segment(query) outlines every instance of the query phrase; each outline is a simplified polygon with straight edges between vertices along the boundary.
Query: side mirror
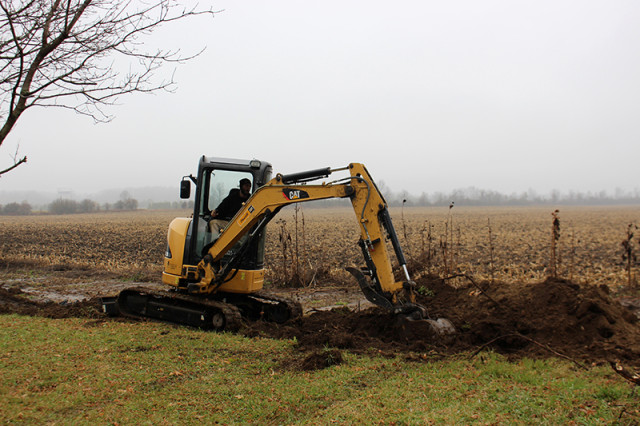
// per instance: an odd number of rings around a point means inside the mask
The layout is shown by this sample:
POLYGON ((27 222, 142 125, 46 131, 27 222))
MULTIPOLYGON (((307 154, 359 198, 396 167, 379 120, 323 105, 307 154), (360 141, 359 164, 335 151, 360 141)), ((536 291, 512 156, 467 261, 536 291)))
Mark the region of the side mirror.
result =
POLYGON ((184 177, 180 184, 180 198, 182 199, 186 199, 190 198, 191 186, 191 182, 184 177))

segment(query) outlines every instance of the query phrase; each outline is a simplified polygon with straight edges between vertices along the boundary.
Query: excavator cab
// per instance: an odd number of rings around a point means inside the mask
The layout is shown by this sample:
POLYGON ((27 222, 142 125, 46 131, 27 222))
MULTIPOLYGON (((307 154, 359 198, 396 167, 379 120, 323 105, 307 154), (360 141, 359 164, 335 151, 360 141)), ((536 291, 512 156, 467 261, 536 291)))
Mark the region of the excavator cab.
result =
MULTIPOLYGON (((194 210, 191 218, 176 218, 170 226, 167 251, 165 255, 165 270, 163 282, 178 287, 186 287, 189 281, 196 280, 195 267, 206 254, 208 249, 219 237, 230 221, 211 217, 211 213, 231 191, 238 189, 240 180, 247 179, 251 182, 251 194, 271 179, 272 167, 269 163, 257 160, 242 160, 201 156, 197 176, 185 176, 181 182, 180 195, 183 199, 191 197, 191 183, 195 184, 194 210), (179 250, 184 249, 181 257, 175 253, 172 246, 179 250)), ((242 255, 238 269, 247 270, 262 270, 264 261, 265 231, 252 239, 242 255)), ((244 243, 244 239, 234 245, 220 261, 222 266, 235 256, 244 243)))

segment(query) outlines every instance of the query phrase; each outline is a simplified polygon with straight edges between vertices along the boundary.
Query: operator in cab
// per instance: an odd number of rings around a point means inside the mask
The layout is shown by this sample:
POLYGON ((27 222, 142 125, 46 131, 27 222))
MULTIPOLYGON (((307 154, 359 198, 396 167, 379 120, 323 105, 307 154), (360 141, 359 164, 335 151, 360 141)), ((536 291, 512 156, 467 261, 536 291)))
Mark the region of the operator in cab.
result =
POLYGON ((241 208, 244 203, 251 195, 251 189, 252 185, 250 179, 244 178, 239 181, 239 188, 232 188, 229 193, 220 203, 215 209, 210 212, 211 219, 209 222, 211 233, 218 234, 226 227, 229 222, 241 208))

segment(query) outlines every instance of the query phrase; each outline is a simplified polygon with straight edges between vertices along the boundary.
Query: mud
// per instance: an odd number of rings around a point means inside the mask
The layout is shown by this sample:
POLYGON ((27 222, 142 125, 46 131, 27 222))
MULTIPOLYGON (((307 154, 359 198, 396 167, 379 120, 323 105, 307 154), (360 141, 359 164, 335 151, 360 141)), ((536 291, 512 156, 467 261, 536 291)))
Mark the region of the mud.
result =
MULTIPOLYGON (((624 306, 612 297, 607 288, 551 280, 533 284, 476 283, 470 280, 452 287, 440 279, 426 277, 417 280, 418 288, 426 289, 417 301, 428 307, 430 318, 448 318, 459 332, 450 336, 436 336, 425 322, 407 320, 361 302, 354 292, 335 289, 333 302, 325 301, 330 307, 337 300, 351 300, 342 307, 325 310, 309 306, 318 303, 314 293, 320 290, 284 292, 301 301, 306 308, 304 318, 283 325, 261 322, 248 323, 242 331, 243 335, 293 339, 304 355, 299 361, 299 368, 305 370, 322 368, 342 362, 341 349, 357 353, 373 353, 385 356, 402 356, 409 360, 434 360, 457 354, 470 355, 482 351, 496 351, 512 359, 561 357, 585 366, 618 360, 626 365, 640 367, 640 324, 629 303, 624 306)), ((0 286, 0 313, 13 313, 58 318, 75 317, 108 320, 102 312, 99 300, 94 297, 79 301, 58 303, 39 299, 19 288, 0 286)), ((321 290, 325 296, 329 290, 321 290)))
POLYGON ((95 319, 103 317, 100 300, 96 298, 72 302, 70 303, 65 301, 61 302, 45 301, 30 299, 29 294, 24 292, 18 288, 5 289, 0 287, 0 314, 15 314, 31 316, 38 316, 57 319, 74 317, 95 319))

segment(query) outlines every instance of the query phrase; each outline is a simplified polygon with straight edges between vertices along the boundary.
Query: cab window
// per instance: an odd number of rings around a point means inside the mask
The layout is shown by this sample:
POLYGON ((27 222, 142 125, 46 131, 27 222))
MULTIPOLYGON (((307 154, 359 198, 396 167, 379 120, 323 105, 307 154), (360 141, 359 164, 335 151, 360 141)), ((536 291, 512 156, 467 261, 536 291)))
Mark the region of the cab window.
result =
POLYGON ((206 213, 216 208, 229 193, 233 188, 239 188, 239 181, 244 178, 249 179, 253 184, 253 177, 250 173, 244 172, 221 170, 213 170, 210 174, 210 178, 208 188, 208 192, 207 196, 202 198, 207 200, 204 212, 206 213))

